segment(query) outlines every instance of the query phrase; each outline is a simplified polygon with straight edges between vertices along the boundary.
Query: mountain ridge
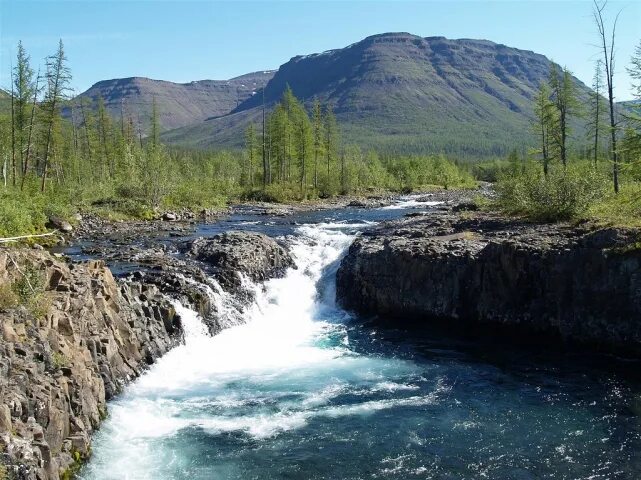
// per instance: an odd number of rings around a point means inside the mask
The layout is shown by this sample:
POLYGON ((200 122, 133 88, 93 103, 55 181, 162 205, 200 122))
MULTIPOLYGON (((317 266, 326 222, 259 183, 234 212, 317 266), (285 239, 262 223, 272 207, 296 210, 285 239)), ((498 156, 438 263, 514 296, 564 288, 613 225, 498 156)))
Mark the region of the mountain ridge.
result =
MULTIPOLYGON (((348 143, 354 143, 366 148, 403 153, 444 153, 453 155, 486 157, 506 154, 511 149, 532 143, 531 122, 533 115, 533 100, 541 82, 547 80, 550 69, 555 64, 542 54, 510 47, 487 40, 463 39, 451 40, 441 36, 423 37, 402 32, 373 35, 344 48, 293 57, 279 68, 264 88, 265 102, 269 107, 276 102, 287 86, 309 106, 314 98, 332 106, 348 143)), ((258 118, 263 96, 256 95, 244 101, 228 115, 164 133, 162 138, 169 143, 195 148, 238 147, 242 145, 242 128, 258 118)), ((581 99, 586 99, 590 89, 575 77, 574 81, 581 99)), ((575 122, 577 133, 582 130, 581 122, 575 122)))
MULTIPOLYGON (((408 153, 443 153, 455 156, 487 157, 504 155, 510 150, 532 144, 533 99, 541 82, 548 80, 550 68, 557 65, 540 53, 511 47, 484 39, 451 39, 441 36, 420 37, 406 32, 393 32, 373 35, 343 48, 293 57, 275 70, 256 72, 221 81, 203 80, 180 84, 137 77, 98 82, 81 96, 96 98, 99 91, 112 114, 119 116, 124 97, 139 118, 150 118, 152 98, 156 98, 159 108, 163 141, 178 146, 201 149, 242 147, 245 127, 261 121, 263 97, 267 108, 272 108, 288 85, 309 108, 314 99, 331 106, 336 114, 345 142, 385 152, 408 153)), ((573 78, 580 100, 585 102, 590 89, 579 80, 573 78)), ((575 142, 580 142, 584 126, 582 121, 574 120, 575 142)))
POLYGON ((100 96, 110 114, 118 119, 120 115, 133 116, 145 132, 149 126, 153 101, 156 100, 161 129, 172 129, 228 114, 247 98, 263 88, 275 71, 265 70, 246 74, 226 80, 211 80, 207 79, 181 83, 136 76, 105 80, 97 82, 74 99, 74 103, 78 103, 81 99, 89 99, 95 103, 100 96))

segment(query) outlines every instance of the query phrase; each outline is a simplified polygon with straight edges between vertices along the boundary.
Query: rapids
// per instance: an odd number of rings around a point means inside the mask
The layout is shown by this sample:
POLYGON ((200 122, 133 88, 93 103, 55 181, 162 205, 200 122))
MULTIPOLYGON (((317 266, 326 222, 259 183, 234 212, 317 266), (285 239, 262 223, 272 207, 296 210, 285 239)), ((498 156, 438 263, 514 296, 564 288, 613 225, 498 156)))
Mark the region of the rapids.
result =
MULTIPOLYGON (((338 263, 357 232, 369 223, 348 218, 295 225, 287 232, 287 241, 298 268, 289 270, 284 278, 253 286, 257 298, 242 316, 220 289, 209 290, 213 300, 227 306, 228 328, 211 338, 195 312, 176 303, 185 328, 186 343, 169 352, 110 405, 110 415, 94 438, 92 458, 79 476, 84 480, 131 479, 362 479, 366 478, 513 479, 632 479, 641 469, 641 385, 624 374, 585 368, 586 360, 516 351, 482 352, 456 338, 438 337, 429 332, 413 337, 405 331, 372 327, 363 319, 355 319, 335 305, 335 274, 338 263)), ((416 201, 410 198, 397 208, 413 207, 416 201)))

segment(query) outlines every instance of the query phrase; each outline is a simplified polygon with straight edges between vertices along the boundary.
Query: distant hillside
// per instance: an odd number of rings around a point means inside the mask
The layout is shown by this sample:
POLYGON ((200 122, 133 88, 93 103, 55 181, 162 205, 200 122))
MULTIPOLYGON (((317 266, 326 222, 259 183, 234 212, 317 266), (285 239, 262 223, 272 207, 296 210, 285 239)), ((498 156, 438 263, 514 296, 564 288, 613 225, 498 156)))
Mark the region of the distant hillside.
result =
POLYGON ((78 96, 75 101, 83 97, 88 98, 95 102, 98 97, 102 96, 109 111, 114 118, 120 118, 121 110, 127 115, 131 115, 136 123, 140 121, 146 131, 150 123, 153 98, 156 99, 161 127, 165 129, 176 128, 228 114, 256 92, 263 88, 273 75, 273 71, 251 73, 225 81, 205 80, 182 84, 137 77, 100 81, 78 96))
MULTIPOLYGON (((265 102, 272 106, 289 83, 296 96, 310 103, 314 97, 332 105, 343 130, 345 141, 385 151, 410 152, 442 152, 466 156, 483 156, 500 155, 530 140, 530 123, 533 113, 533 98, 541 82, 547 79, 552 62, 542 55, 481 40, 451 40, 441 37, 423 38, 406 33, 389 33, 369 37, 345 48, 312 55, 295 57, 280 67, 265 88, 265 102)), ((254 95, 238 106, 231 115, 166 132, 162 137, 166 142, 193 147, 239 147, 243 141, 242 132, 249 122, 258 119, 263 95, 254 95)), ((577 79, 576 83, 582 97, 587 94, 588 88, 577 79)))

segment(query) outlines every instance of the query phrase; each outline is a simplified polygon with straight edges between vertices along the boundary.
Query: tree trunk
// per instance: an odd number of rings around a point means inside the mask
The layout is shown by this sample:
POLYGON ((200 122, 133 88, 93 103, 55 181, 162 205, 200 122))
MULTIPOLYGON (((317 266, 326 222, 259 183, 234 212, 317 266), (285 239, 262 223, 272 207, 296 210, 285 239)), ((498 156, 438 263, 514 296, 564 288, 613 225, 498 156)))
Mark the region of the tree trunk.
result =
POLYGON ((11 147, 12 155, 11 153, 12 175, 12 183, 15 188, 16 184, 16 154, 15 121, 15 100, 13 80, 13 69, 12 67, 11 80, 11 143, 11 147))
POLYGON ((27 176, 30 157, 32 140, 33 129, 35 118, 35 114, 37 99, 39 76, 40 70, 36 77, 36 85, 34 91, 33 103, 31 112, 30 121, 29 131, 27 143, 27 149, 25 157, 24 167, 23 174, 21 182, 21 190, 23 190, 26 176, 27 176))

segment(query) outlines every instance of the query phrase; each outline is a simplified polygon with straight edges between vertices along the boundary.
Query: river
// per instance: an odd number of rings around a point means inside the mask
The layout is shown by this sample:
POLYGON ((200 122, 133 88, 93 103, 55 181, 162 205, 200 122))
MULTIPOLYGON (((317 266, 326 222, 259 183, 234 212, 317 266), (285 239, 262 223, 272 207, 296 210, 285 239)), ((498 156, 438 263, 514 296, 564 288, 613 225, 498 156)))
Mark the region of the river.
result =
POLYGON ((303 213, 282 219, 239 214, 224 222, 199 227, 198 235, 210 235, 229 229, 255 229, 283 239, 289 246, 298 268, 255 288, 256 300, 240 318, 225 294, 212 290, 213 300, 227 307, 229 328, 211 338, 195 312, 176 303, 186 331, 186 342, 167 354, 109 405, 109 416, 93 440, 93 456, 79 476, 84 480, 131 479, 398 479, 636 479, 641 471, 641 383, 638 378, 639 364, 605 357, 477 343, 455 336, 428 331, 412 333, 354 318, 335 304, 335 274, 338 263, 356 234, 380 221, 404 215, 410 209, 429 210, 432 206, 409 198, 388 208, 373 210, 351 209, 303 213))

